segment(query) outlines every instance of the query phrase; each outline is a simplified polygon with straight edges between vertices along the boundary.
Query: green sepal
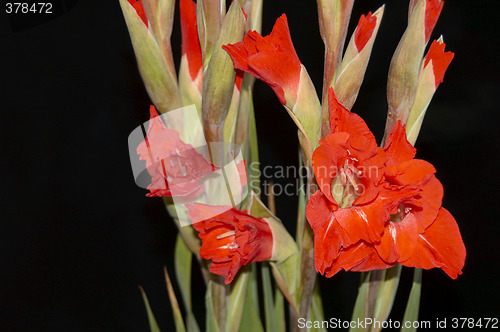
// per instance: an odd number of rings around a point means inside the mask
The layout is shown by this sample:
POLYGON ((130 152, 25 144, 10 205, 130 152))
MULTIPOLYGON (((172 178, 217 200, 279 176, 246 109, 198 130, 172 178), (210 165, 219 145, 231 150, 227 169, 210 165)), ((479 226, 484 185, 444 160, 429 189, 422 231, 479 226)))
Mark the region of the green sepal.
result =
POLYGON ((338 70, 336 77, 330 86, 334 87, 336 97, 343 106, 350 110, 354 104, 357 98, 359 90, 363 81, 374 43, 384 12, 384 6, 381 6, 373 15, 377 20, 376 25, 370 38, 366 44, 360 52, 358 52, 355 40, 356 31, 354 31, 338 70))
POLYGON ((220 34, 215 44, 213 52, 209 63, 204 74, 202 108, 202 114, 206 138, 207 142, 219 142, 223 141, 223 132, 224 124, 229 108, 232 97, 236 72, 235 72, 231 58, 227 52, 222 49, 222 45, 233 44, 242 40, 244 32, 245 20, 241 7, 237 1, 234 1, 224 19, 220 34))
POLYGON ((312 154, 318 145, 321 133, 321 104, 319 100, 314 86, 311 79, 308 74, 306 69, 301 63, 301 68, 299 86, 297 94, 297 98, 294 103, 288 103, 284 106, 297 126, 299 131, 299 140, 302 148, 305 153, 307 162, 306 165, 312 165, 312 154))
POLYGON ((246 208, 249 214, 257 218, 263 218, 268 224, 271 230, 273 238, 273 250, 271 260, 274 261, 281 262, 298 253, 297 245, 280 220, 268 209, 254 192, 251 192, 246 208))
POLYGON ((317 0, 319 28, 321 36, 325 46, 324 67, 323 81, 322 102, 321 137, 325 137, 329 132, 329 125, 328 94, 328 89, 334 81, 338 71, 338 67, 342 58, 342 53, 348 29, 349 22, 354 2, 354 0, 317 0))
POLYGON ((206 68, 211 58, 212 53, 215 47, 216 42, 221 30, 221 26, 223 21, 226 7, 225 0, 197 0, 197 22, 198 32, 203 58, 203 68, 206 68))
POLYGON ((425 5, 426 1, 422 0, 416 3, 412 11, 408 21, 408 26, 397 47, 390 64, 387 87, 388 108, 388 113, 385 132, 385 138, 387 138, 393 125, 400 119, 403 125, 407 122, 411 106, 413 105, 415 97, 418 77, 425 48, 425 5))
POLYGON ((176 77, 171 72, 164 57, 163 53, 150 30, 146 26, 130 3, 126 0, 120 0, 120 3, 130 35, 137 61, 140 73, 146 87, 146 89, 151 99, 159 111, 163 113, 180 107, 181 105, 176 77))
POLYGON ((201 103, 202 97, 201 92, 202 76, 202 72, 200 69, 197 79, 201 82, 199 83, 192 80, 189 70, 189 66, 187 57, 184 53, 181 58, 179 73, 179 88, 180 94, 182 101, 183 106, 195 105, 197 111, 201 119, 201 103), (200 88, 198 85, 196 84, 200 84, 200 88))
POLYGON ((172 76, 176 76, 175 66, 172 53, 171 42, 171 37, 173 26, 175 7, 175 0, 141 0, 145 12, 147 16, 151 31, 161 50, 166 64, 169 71, 172 76))
POLYGON ((277 285, 295 313, 298 317, 299 296, 301 288, 299 281, 299 275, 297 272, 299 269, 300 257, 299 253, 291 256, 283 262, 279 263, 270 262, 274 279, 277 285))
POLYGON ((178 218, 177 217, 177 213, 171 197, 163 197, 163 201, 168 213, 172 218, 178 229, 180 234, 189 250, 195 254, 199 254, 198 253, 201 247, 201 240, 199 239, 197 231, 194 229, 192 225, 186 226, 181 226, 178 218))

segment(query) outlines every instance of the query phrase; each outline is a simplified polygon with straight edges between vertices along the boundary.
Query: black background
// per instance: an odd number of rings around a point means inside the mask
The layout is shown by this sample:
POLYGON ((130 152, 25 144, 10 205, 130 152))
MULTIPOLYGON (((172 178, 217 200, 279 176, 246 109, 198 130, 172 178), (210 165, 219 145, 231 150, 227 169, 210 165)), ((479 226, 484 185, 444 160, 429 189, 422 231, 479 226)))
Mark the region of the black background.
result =
MULTIPOLYGON (((172 270, 172 256, 176 229, 167 216, 160 199, 145 198, 146 191, 135 186, 130 166, 127 143, 128 134, 148 118, 149 99, 142 84, 118 1, 68 1, 59 16, 37 25, 25 23, 31 18, 8 18, 1 2, 0 29, 1 128, 0 132, 2 180, 0 250, 0 331, 148 331, 147 320, 137 285, 144 285, 163 331, 171 331, 173 327, 162 271, 164 263, 172 270)), ((498 1, 446 1, 432 38, 444 35, 447 45, 456 55, 428 111, 417 145, 418 157, 434 163, 445 189, 444 205, 457 218, 468 253, 462 276, 453 281, 440 270, 424 271, 420 318, 434 322, 438 318, 465 317, 500 317, 498 272, 500 223, 498 216, 499 125, 497 113, 499 58, 498 1)), ((353 110, 363 117, 378 139, 382 138, 386 108, 385 85, 390 59, 406 24, 406 1, 388 0, 365 80, 353 110)), ((322 77, 323 48, 317 25, 317 14, 314 1, 271 0, 264 3, 263 33, 269 34, 275 19, 283 12, 287 14, 296 50, 319 90, 322 77)), ((254 89, 262 165, 294 165, 296 161, 296 129, 270 89, 258 81, 254 89)), ((359 274, 342 272, 330 279, 320 278, 325 300, 325 316, 349 320, 355 297, 359 274)), ((277 197, 277 213, 292 233, 295 221, 295 198, 277 197)), ((392 319, 401 320, 411 280, 411 271, 405 268, 392 319)), ((378 9, 382 1, 356 1, 350 32, 361 13, 378 9)), ((173 49, 177 60, 180 55, 179 22, 176 15, 173 49)), ((195 311, 203 315, 203 297, 200 285, 196 285, 195 311)), ((296 181, 288 178, 275 180, 284 183, 296 181)), ((198 275, 193 283, 201 283, 198 275)))

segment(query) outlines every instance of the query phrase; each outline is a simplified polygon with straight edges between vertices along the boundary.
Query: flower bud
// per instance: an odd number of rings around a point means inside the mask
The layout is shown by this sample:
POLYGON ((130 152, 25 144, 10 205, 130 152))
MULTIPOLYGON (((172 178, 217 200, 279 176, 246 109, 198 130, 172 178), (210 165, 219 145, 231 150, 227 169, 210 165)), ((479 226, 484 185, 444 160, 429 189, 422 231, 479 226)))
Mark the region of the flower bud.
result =
POLYGON ((179 72, 179 85, 182 102, 184 106, 194 104, 199 112, 201 112, 201 96, 203 85, 203 71, 201 47, 198 37, 196 15, 196 3, 192 0, 180 0, 180 13, 182 40, 182 54, 179 72))
POLYGON ((451 52, 444 52, 445 46, 446 46, 441 36, 441 38, 433 42, 425 58, 424 63, 419 76, 415 101, 411 108, 409 117, 406 129, 409 142, 414 145, 420 130, 426 111, 439 84, 443 81, 444 75, 455 54, 451 52))
MULTIPOLYGON (((171 58, 170 41, 170 34, 161 43, 156 39, 156 35, 152 32, 151 19, 145 16, 138 5, 134 6, 126 0, 120 0, 120 4, 124 15, 138 63, 139 70, 149 95, 151 99, 161 113, 181 107, 181 106, 175 71, 171 58), (135 9, 139 8, 139 12, 135 9)), ((168 24, 172 23, 167 21, 163 23, 168 24)))
POLYGON ((355 31, 349 43, 339 68, 338 74, 335 81, 334 87, 336 95, 341 104, 348 109, 351 109, 356 99, 366 71, 372 49, 384 11, 384 5, 372 15, 370 11, 366 16, 362 15, 355 31))
POLYGON ((236 72, 233 68, 231 58, 221 47, 226 44, 239 42, 243 38, 245 23, 245 18, 238 1, 234 1, 225 17, 219 37, 216 43, 209 63, 205 71, 203 91, 202 112, 206 137, 208 142, 219 141, 223 141, 223 124, 227 115, 233 93, 236 72))

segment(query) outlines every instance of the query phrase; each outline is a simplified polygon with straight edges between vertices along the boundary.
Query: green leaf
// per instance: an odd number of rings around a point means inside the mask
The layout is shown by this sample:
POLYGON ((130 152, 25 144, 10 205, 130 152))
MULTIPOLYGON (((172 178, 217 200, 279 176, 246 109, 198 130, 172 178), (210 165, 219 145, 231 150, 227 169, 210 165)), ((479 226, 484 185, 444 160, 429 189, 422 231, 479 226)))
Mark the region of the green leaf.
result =
POLYGON ((264 309, 266 321, 266 332, 273 332, 277 331, 276 318, 274 308, 273 292, 272 287, 270 273, 269 269, 269 265, 267 262, 263 262, 261 266, 262 280, 263 285, 264 301, 264 309))
MULTIPOLYGON (((318 281, 316 281, 314 288, 313 295, 311 303, 311 320, 314 321, 324 321, 324 314, 321 295, 321 291, 320 290, 318 281)), ((312 328, 311 331, 323 332, 327 332, 326 328, 320 328, 312 328)))
POLYGON ((414 271, 413 282, 409 297, 404 315, 402 326, 404 327, 400 330, 407 332, 416 331, 416 328, 405 328, 404 322, 408 321, 413 322, 418 320, 420 300, 421 291, 422 275, 422 270, 415 267, 414 271))
POLYGON ((285 314, 284 297, 279 288, 280 287, 275 287, 274 296, 274 310, 276 319, 276 323, 277 331, 280 332, 285 332, 286 330, 285 314))
POLYGON ((246 295, 244 310, 239 332, 264 332, 259 312, 258 288, 257 283, 257 264, 251 264, 250 271, 250 277, 248 282, 247 293, 247 297, 246 295))
POLYGON ((153 313, 150 306, 148 299, 142 286, 139 286, 140 291, 142 295, 143 299, 145 305, 151 332, 160 332, 160 330, 153 313))
MULTIPOLYGON (((377 270, 366 273, 362 273, 362 281, 359 289, 358 294, 353 312, 352 321, 359 319, 372 318, 378 321, 386 321, 392 308, 399 283, 401 268, 399 264, 391 268, 384 270, 377 270)), ((350 331, 364 331, 364 329, 358 328, 351 328, 350 331)), ((378 331, 379 329, 372 328, 371 331, 378 331)))
POLYGON ((164 267, 164 272, 167 289, 172 309, 176 331, 177 332, 186 332, 186 330, 181 312, 179 306, 173 287, 166 267, 164 267))
MULTIPOLYGON (((367 290, 370 278, 371 272, 362 272, 361 275, 361 281, 360 285, 358 289, 358 294, 355 303, 352 316, 350 321, 357 321, 358 319, 363 320, 366 318, 367 307, 365 302, 367 290)), ((350 328, 349 331, 364 331, 364 329, 356 327, 357 328, 350 328)))
POLYGON ((251 275, 249 266, 244 266, 239 272, 235 279, 232 281, 231 286, 228 304, 228 312, 231 313, 227 316, 226 325, 226 331, 238 331, 240 326, 245 303, 247 292, 248 281, 251 275))
POLYGON ((374 316, 377 321, 386 321, 391 311, 398 288, 400 277, 401 269, 401 265, 397 264, 396 265, 386 270, 384 279, 381 283, 379 292, 375 306, 374 316))
POLYGON ((200 330, 192 311, 191 288, 191 276, 192 258, 192 254, 185 244, 180 233, 177 237, 174 255, 175 272, 177 281, 181 294, 184 306, 186 310, 186 316, 187 332, 199 332, 200 330))
POLYGON ((206 312, 206 331, 209 332, 219 332, 219 328, 217 322, 214 312, 212 302, 212 287, 211 287, 213 282, 214 281, 210 280, 207 286, 207 290, 205 298, 206 312))

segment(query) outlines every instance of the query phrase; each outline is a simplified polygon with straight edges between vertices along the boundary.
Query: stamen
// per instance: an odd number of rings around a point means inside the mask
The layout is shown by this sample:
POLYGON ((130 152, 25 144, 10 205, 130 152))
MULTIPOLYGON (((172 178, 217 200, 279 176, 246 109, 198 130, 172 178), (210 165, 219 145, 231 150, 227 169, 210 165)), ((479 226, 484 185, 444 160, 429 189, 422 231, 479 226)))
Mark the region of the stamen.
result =
POLYGON ((344 168, 341 168, 340 171, 340 175, 341 185, 344 186, 346 185, 347 181, 347 177, 345 173, 344 168))
POLYGON ((218 236, 217 237, 218 240, 231 236, 235 235, 235 231, 234 230, 230 230, 232 231, 229 231, 218 236))
POLYGON ((235 249, 239 248, 239 247, 238 243, 234 242, 232 243, 227 247, 230 249, 235 249))
POLYGON ((353 176, 352 172, 350 171, 348 171, 347 174, 347 178, 353 187, 354 187, 355 191, 358 191, 358 186, 354 177, 353 176))

